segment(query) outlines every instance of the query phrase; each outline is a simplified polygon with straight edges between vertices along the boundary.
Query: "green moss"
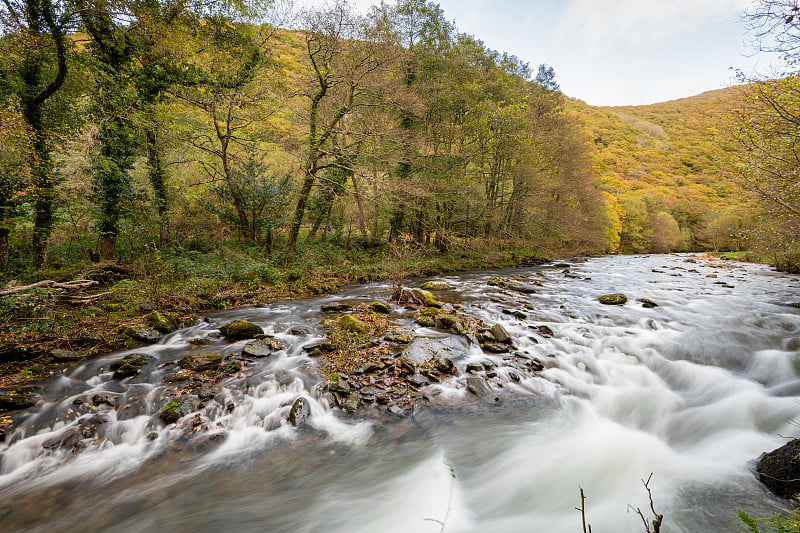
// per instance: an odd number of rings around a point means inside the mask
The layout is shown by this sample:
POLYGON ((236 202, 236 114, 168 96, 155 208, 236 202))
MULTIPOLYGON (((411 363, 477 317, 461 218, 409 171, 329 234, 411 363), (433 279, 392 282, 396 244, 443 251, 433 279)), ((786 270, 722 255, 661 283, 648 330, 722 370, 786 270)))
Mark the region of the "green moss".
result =
POLYGON ((242 365, 238 362, 230 362, 223 364, 221 368, 222 372, 228 374, 232 374, 237 372, 242 369, 242 365))
POLYGON ((370 330, 370 326, 361 320, 350 315, 344 315, 338 319, 338 326, 345 331, 347 331, 358 334, 367 334, 370 330))
POLYGON ((172 400, 165 405, 160 412, 159 417, 165 424, 171 424, 176 422, 183 416, 189 413, 185 405, 176 400, 172 400))
POLYGON ((219 327, 219 329, 223 336, 233 339, 246 339, 255 337, 257 335, 263 335, 264 333, 263 329, 256 324, 244 321, 235 321, 219 327))
POLYGON ((391 311, 390 307, 386 303, 376 301, 369 305, 369 309, 377 313, 385 314, 389 314, 391 311))
POLYGON ((616 293, 600 296, 599 300, 601 304, 608 305, 624 305, 627 301, 627 296, 622 293, 616 293))

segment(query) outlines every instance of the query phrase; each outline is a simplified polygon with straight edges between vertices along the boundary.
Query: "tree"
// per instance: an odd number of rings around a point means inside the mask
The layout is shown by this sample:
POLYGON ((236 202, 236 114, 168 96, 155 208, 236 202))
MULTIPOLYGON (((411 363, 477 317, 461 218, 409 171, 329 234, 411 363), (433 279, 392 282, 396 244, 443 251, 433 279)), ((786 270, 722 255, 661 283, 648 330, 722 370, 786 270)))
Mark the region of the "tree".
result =
POLYGON ((57 0, 3 0, 0 10, 0 25, 11 34, 3 42, 4 52, 7 56, 1 77, 7 79, 16 74, 12 90, 20 101, 22 115, 30 133, 29 160, 31 179, 31 196, 34 212, 33 246, 35 263, 41 265, 45 259, 47 242, 53 226, 55 211, 55 188, 56 178, 52 163, 49 133, 55 126, 47 123, 47 105, 63 86, 67 75, 67 31, 72 21, 72 14, 67 5, 57 0))
POLYGON ((0 171, 0 272, 5 272, 9 265, 9 237, 13 228, 16 217, 20 214, 20 210, 26 199, 26 194, 29 190, 30 172, 29 162, 26 156, 32 149, 32 136, 29 132, 28 127, 20 113, 12 107, 0 107, 0 171))
POLYGON ((560 91, 560 85, 555 80, 555 72, 552 66, 549 66, 545 64, 540 64, 535 80, 536 83, 548 90, 555 91, 560 91))
POLYGON ((359 145, 359 139, 350 139, 346 118, 357 109, 370 101, 369 87, 388 61, 386 54, 381 53, 385 41, 382 29, 364 19, 353 15, 347 2, 339 2, 330 8, 308 13, 306 19, 305 51, 310 67, 310 78, 302 95, 307 101, 307 134, 304 153, 301 159, 302 182, 290 223, 286 247, 287 256, 293 255, 310 196, 321 172, 340 163, 359 145))

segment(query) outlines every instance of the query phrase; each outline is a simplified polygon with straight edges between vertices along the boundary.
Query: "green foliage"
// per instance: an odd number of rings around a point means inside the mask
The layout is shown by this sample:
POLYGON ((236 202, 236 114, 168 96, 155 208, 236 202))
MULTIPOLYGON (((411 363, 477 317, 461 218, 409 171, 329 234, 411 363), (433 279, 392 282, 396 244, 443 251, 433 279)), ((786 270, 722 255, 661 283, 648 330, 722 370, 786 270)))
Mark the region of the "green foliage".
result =
POLYGON ((739 510, 738 514, 740 519, 747 527, 750 532, 755 533, 800 533, 800 512, 796 511, 790 511, 765 518, 751 518, 744 510, 739 510))

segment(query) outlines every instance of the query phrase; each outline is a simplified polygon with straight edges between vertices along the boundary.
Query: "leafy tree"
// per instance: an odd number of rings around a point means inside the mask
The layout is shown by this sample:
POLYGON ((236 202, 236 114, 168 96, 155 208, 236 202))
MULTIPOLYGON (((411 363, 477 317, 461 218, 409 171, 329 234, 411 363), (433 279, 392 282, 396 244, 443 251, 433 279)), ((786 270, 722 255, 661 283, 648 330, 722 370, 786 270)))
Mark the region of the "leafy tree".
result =
POLYGON ((9 239, 16 218, 19 214, 26 198, 30 179, 30 169, 26 156, 31 150, 31 135, 24 120, 16 109, 9 107, 0 107, 0 171, 0 272, 5 272, 9 265, 9 239))
POLYGON ((9 34, 2 44, 4 57, 0 77, 20 102, 22 115, 30 133, 29 160, 31 179, 31 199, 34 210, 34 222, 33 241, 35 263, 41 264, 45 257, 47 242, 53 226, 55 213, 55 191, 56 177, 51 158, 49 131, 55 126, 48 122, 48 105, 63 86, 67 76, 68 30, 72 22, 71 6, 57 0, 4 0, 0 6, 0 26, 9 34))
POLYGON ((540 64, 538 70, 535 80, 536 83, 548 90, 555 91, 560 91, 560 85, 555 80, 555 72, 553 67, 545 64, 540 64))

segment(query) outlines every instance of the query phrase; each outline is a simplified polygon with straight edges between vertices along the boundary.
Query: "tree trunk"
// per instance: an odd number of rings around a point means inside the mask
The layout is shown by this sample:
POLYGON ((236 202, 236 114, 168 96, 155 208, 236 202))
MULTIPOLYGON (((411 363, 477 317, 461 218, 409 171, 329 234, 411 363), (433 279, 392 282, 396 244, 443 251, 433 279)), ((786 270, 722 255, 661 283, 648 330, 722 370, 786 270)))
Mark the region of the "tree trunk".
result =
POLYGON ((114 258, 116 238, 116 233, 105 233, 100 235, 98 252, 101 260, 110 260, 114 258))
POLYGON ((287 257, 292 257, 296 250, 296 244, 302 222, 304 217, 306 204, 315 181, 315 175, 306 173, 293 215, 286 247, 286 253, 287 257))
POLYGON ((9 266, 9 240, 10 230, 9 228, 0 226, 0 273, 3 273, 7 271, 9 266))
POLYGON ((148 176, 154 195, 154 202, 159 221, 159 239, 162 243, 167 241, 169 236, 169 219, 168 210, 169 206, 167 194, 166 181, 166 172, 164 168, 158 143, 157 133, 153 127, 148 125, 145 130, 145 134, 148 168, 148 176))
POLYGON ((358 220, 359 230, 363 238, 366 239, 368 235, 367 230, 365 224, 365 216, 358 184, 355 173, 351 174, 351 180, 353 184, 354 199, 357 207, 358 213, 358 220))

